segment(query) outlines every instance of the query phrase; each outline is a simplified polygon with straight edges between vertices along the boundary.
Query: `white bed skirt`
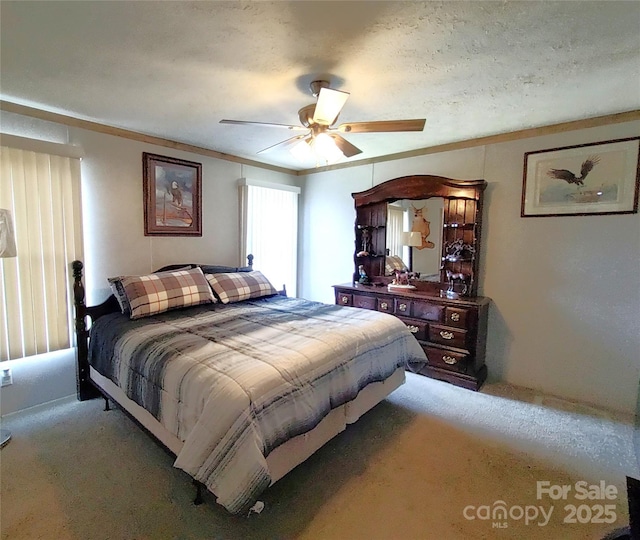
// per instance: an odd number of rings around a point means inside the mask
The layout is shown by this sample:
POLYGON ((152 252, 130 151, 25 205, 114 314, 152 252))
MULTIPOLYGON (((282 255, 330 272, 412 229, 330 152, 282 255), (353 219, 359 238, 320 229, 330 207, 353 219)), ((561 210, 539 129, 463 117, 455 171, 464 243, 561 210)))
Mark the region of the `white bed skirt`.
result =
MULTIPOLYGON (((365 413, 405 382, 405 368, 399 368, 384 381, 372 383, 360 391, 355 399, 331 411, 313 430, 293 438, 272 451, 266 459, 273 484, 314 453, 327 442, 345 429, 347 424, 354 423, 365 413)), ((127 397, 123 391, 109 379, 90 367, 90 379, 130 414, 174 454, 178 455, 184 443, 162 426, 149 412, 127 397)))

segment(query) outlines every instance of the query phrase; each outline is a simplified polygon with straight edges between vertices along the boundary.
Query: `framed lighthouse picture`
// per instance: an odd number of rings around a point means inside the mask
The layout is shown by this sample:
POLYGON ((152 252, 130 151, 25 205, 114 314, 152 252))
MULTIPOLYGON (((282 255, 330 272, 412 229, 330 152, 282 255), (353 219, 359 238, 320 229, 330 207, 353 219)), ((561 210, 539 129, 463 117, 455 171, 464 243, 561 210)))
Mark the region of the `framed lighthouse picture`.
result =
POLYGON ((202 214, 201 203, 202 165, 199 163, 143 152, 144 229, 145 236, 202 236, 202 214))
POLYGON ((636 137, 525 153, 521 217, 577 215, 623 214, 636 213, 638 209, 638 197, 640 181, 640 162, 639 149, 640 137, 636 137))

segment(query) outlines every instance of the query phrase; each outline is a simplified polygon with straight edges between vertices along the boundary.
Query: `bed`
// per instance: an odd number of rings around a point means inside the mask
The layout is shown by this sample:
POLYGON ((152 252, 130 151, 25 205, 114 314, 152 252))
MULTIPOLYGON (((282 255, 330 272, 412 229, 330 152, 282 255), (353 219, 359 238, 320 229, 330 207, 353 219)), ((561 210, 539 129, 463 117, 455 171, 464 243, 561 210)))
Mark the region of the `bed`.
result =
POLYGON ((402 321, 388 314, 286 297, 285 291, 278 291, 253 267, 251 258, 248 266, 240 268, 205 265, 172 265, 147 276, 118 276, 111 281, 114 294, 99 306, 85 307, 81 261, 73 262, 76 315, 78 399, 101 396, 119 405, 176 457, 174 465, 191 475, 199 489, 204 485, 228 511, 235 514, 246 512, 258 501, 260 494, 405 382, 405 367, 427 362, 423 350, 402 321), (175 297, 186 305, 170 306, 175 297), (135 288, 145 292, 136 297, 135 288))

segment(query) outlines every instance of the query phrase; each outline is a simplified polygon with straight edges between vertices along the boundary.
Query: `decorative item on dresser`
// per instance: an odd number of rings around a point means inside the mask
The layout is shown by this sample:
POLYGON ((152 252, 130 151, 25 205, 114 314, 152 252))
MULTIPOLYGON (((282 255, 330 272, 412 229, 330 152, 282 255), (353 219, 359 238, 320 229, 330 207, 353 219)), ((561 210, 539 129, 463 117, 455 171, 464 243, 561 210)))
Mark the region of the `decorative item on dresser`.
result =
POLYGON ((460 180, 430 175, 415 175, 392 179, 363 192, 353 194, 356 212, 354 261, 355 270, 351 284, 334 285, 336 304, 386 312, 400 318, 409 328, 427 354, 430 364, 410 367, 413 371, 474 390, 479 389, 487 377, 485 359, 489 298, 477 296, 483 200, 483 193, 487 183, 483 180, 460 180), (389 206, 392 202, 395 212, 400 207, 406 210, 405 223, 410 223, 413 201, 442 198, 442 231, 440 245, 435 246, 440 260, 438 273, 425 275, 420 268, 412 268, 412 247, 390 237, 386 227, 389 206), (406 245, 403 258, 408 268, 408 284, 399 282, 396 275, 387 275, 383 254, 389 245, 406 245), (363 268, 370 281, 366 284, 357 281, 363 268), (362 252, 363 231, 367 231, 368 251, 362 252))

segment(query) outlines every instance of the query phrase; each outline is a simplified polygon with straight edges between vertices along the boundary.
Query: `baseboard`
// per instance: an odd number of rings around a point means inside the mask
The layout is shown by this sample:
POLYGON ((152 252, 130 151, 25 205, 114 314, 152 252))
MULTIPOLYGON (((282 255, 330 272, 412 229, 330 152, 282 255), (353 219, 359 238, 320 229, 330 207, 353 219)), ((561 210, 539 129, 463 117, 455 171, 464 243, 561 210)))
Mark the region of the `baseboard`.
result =
POLYGON ((76 394, 71 394, 66 396, 58 398, 42 403, 31 406, 26 408, 13 411, 9 413, 0 415, 1 418, 8 418, 20 414, 28 412, 30 413, 34 412, 51 407, 53 405, 58 404, 62 402, 69 401, 76 401, 76 394))

